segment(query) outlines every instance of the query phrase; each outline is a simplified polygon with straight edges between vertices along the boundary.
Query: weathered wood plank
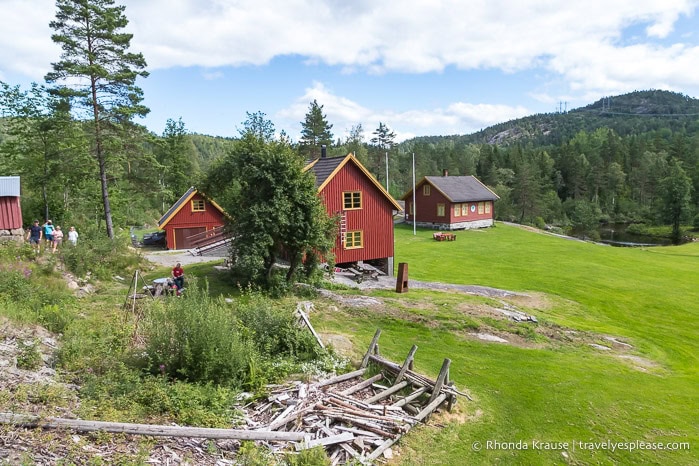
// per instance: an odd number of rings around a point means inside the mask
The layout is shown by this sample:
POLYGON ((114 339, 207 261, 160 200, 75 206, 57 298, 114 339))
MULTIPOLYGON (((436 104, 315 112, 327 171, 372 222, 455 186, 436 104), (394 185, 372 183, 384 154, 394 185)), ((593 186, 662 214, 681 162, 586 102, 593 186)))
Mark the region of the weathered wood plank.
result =
POLYGON ((364 366, 363 368, 325 380, 315 385, 318 388, 334 384, 357 377, 362 376, 366 372, 366 368, 364 366))
POLYGON ((410 381, 403 381, 379 393, 368 399, 364 400, 365 403, 370 404, 388 397, 392 394, 399 391, 409 385, 410 381))
POLYGON ((419 397, 427 391, 427 387, 422 387, 417 390, 411 394, 399 400, 390 406, 397 407, 401 407, 411 402, 419 397))
POLYGON ((381 333, 381 329, 377 329, 373 338, 366 353, 360 366, 361 368, 365 368, 369 361, 370 356, 372 356, 377 345, 381 333))
POLYGON ((431 396, 428 402, 428 404, 432 403, 437 397, 440 393, 444 385, 449 373, 449 367, 452 360, 445 358, 439 374, 437 379, 431 396))
POLYGON ((383 374, 379 373, 370 378, 363 381, 340 392, 339 393, 346 396, 357 392, 369 386, 383 378, 383 374))
POLYGON ((305 437, 306 433, 279 432, 185 427, 141 424, 122 423, 59 418, 52 417, 42 418, 38 416, 9 413, 0 413, 0 424, 8 424, 23 427, 49 429, 72 429, 79 432, 93 432, 97 431, 138 435, 222 439, 256 440, 275 441, 302 441, 305 437))
POLYGON ((308 317, 304 311, 299 307, 298 306, 297 311, 297 312, 320 346, 321 348, 325 348, 325 347, 320 337, 316 332, 311 323, 308 317))
POLYGON ((400 370, 395 380, 395 383, 401 382, 407 370, 409 369, 414 358, 415 353, 418 349, 417 345, 413 345, 410 351, 407 356, 405 361, 400 370))
POLYGON ((298 451, 311 448, 318 446, 324 446, 351 441, 355 438, 354 434, 350 432, 345 432, 343 433, 327 437, 320 438, 308 441, 304 441, 296 444, 294 448, 298 451))

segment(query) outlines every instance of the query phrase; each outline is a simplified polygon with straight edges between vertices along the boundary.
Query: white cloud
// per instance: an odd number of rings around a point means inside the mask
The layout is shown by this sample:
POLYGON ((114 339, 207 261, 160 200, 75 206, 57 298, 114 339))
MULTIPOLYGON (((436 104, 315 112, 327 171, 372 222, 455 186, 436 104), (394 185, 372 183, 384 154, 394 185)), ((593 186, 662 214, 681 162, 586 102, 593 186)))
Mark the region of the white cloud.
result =
POLYGON ((278 129, 285 129, 291 134, 299 134, 301 127, 300 123, 308 112, 310 101, 316 100, 321 105, 329 123, 334 125, 332 130, 336 138, 344 139, 348 135, 351 128, 359 123, 363 126, 365 138, 370 139, 372 132, 378 127, 380 122, 388 125, 396 134, 397 142, 419 135, 442 134, 466 134, 497 123, 521 117, 532 113, 522 106, 513 107, 504 105, 476 104, 457 102, 445 108, 417 109, 402 112, 373 110, 349 99, 336 95, 322 83, 316 82, 290 106, 276 113, 274 117, 278 129))
MULTIPOLYGON (((543 71, 557 86, 538 83, 527 94, 546 102, 560 100, 564 94, 577 101, 636 89, 665 88, 698 95, 699 87, 697 34, 675 30, 681 18, 691 18, 699 7, 699 0, 587 0, 583 2, 556 0, 471 0, 467 2, 418 0, 116 0, 126 5, 129 32, 133 33, 132 49, 145 55, 150 70, 200 66, 206 79, 222 79, 221 68, 231 66, 264 65, 279 56, 294 56, 311 63, 336 66, 348 74, 365 73, 382 74, 439 73, 449 70, 499 70, 510 73, 534 70, 543 71), (634 32, 632 44, 626 34, 632 27, 634 32)), ((464 132, 521 115, 524 108, 461 102, 441 104, 441 108, 397 111, 366 108, 353 100, 344 99, 322 85, 315 84, 297 102, 278 113, 297 127, 313 98, 317 98, 334 122, 336 135, 360 121, 370 133, 380 121, 391 122, 398 134, 440 134, 464 132)), ((48 24, 56 13, 54 0, 0 0, 0 77, 7 79, 20 75, 40 81, 61 50, 51 42, 48 24)))
MULTIPOLYGON (((537 66, 551 57, 560 61, 581 43, 589 44, 594 50, 601 45, 612 46, 621 36, 624 28, 634 24, 646 24, 646 40, 668 37, 680 15, 691 15, 698 6, 697 0, 629 0, 625 1, 591 0, 576 2, 548 0, 474 0, 467 2, 434 2, 426 0, 345 1, 335 0, 124 0, 130 29, 134 34, 132 45, 136 51, 145 51, 150 69, 197 65, 205 67, 238 66, 248 64, 261 65, 280 55, 297 55, 328 64, 355 70, 418 73, 444 70, 448 65, 463 69, 493 68, 514 71, 537 66)), ((55 11, 53 0, 0 0, 0 50, 0 71, 11 70, 39 77, 56 57, 57 48, 51 44, 48 24, 55 11)), ((587 55, 584 60, 572 63, 572 67, 585 67, 605 57, 587 55)), ((667 64, 677 58, 669 48, 658 49, 667 64)))

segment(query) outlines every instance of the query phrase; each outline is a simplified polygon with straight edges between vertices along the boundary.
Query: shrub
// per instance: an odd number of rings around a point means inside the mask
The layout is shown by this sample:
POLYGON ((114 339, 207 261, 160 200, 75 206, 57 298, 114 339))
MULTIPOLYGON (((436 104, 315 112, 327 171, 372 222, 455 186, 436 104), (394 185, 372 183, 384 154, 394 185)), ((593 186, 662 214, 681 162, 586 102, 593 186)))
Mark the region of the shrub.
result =
POLYGON ((21 342, 18 344, 17 365, 18 368, 28 370, 34 370, 41 366, 43 361, 39 349, 39 341, 35 339, 35 340, 28 342, 21 342))
POLYGON ((138 267, 141 259, 138 255, 129 251, 128 246, 130 242, 125 238, 117 238, 111 241, 108 237, 96 234, 81 235, 77 245, 75 246, 68 242, 64 243, 61 255, 66 268, 68 270, 77 276, 84 277, 89 273, 99 279, 106 279, 116 274, 123 275, 138 267))
POLYGON ((252 295, 247 303, 241 303, 237 306, 236 313, 247 337, 252 339, 258 350, 261 354, 269 356, 278 355, 291 356, 304 360, 318 356, 318 346, 313 337, 309 332, 296 325, 296 319, 293 313, 288 310, 275 307, 273 302, 258 295, 252 295))
POLYGON ((320 446, 309 449, 301 450, 298 454, 292 453, 287 453, 286 458, 286 463, 290 466, 328 466, 332 464, 326 453, 324 448, 320 446))
POLYGON ((195 282, 190 281, 185 298, 156 301, 148 310, 144 324, 144 333, 146 340, 146 351, 150 360, 151 371, 155 373, 163 372, 173 377, 196 382, 209 382, 240 386, 249 380, 251 361, 258 357, 255 347, 250 341, 243 338, 238 330, 238 324, 229 306, 221 299, 212 299, 208 294, 208 289, 200 289, 195 282))

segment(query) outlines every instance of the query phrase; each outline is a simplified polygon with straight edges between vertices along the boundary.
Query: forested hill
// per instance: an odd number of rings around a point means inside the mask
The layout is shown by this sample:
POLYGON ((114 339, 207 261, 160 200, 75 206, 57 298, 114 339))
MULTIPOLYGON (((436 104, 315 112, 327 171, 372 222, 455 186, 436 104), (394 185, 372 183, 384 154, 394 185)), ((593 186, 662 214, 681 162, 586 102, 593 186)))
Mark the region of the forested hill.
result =
POLYGON ((699 100, 679 93, 659 90, 647 90, 603 98, 592 104, 563 113, 538 114, 498 124, 468 135, 436 136, 418 137, 405 142, 408 145, 449 141, 464 144, 487 144, 510 145, 514 143, 541 145, 558 145, 571 139, 580 131, 592 132, 599 128, 610 128, 620 136, 625 136, 665 129, 675 132, 683 132, 688 136, 692 136, 699 132, 699 100))

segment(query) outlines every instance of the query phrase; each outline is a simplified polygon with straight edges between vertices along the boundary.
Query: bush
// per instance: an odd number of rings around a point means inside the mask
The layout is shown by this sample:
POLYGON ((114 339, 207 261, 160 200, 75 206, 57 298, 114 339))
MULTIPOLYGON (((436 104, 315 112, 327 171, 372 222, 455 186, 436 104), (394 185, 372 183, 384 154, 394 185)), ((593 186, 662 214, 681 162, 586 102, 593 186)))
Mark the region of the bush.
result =
POLYGON ((307 360, 317 356, 319 347, 310 333, 296 325, 296 318, 290 310, 275 308, 273 302, 258 295, 253 295, 247 303, 237 305, 236 313, 246 336, 252 340, 260 354, 268 356, 280 355, 293 357, 303 360, 307 360))
POLYGON ((276 307, 272 301, 260 295, 248 294, 234 305, 210 297, 206 288, 200 289, 195 282, 191 282, 184 297, 155 302, 147 312, 143 328, 150 371, 193 382, 221 384, 255 390, 265 383, 302 367, 302 363, 317 360, 323 365, 338 364, 324 360, 328 354, 319 347, 310 333, 296 325, 296 319, 290 310, 276 307))
POLYGON ((252 361, 258 357, 255 347, 250 340, 244 339, 239 331, 237 321, 230 308, 222 299, 212 299, 208 294, 208 289, 201 289, 191 279, 185 298, 156 301, 148 310, 144 324, 144 332, 146 340, 146 351, 150 360, 150 370, 155 373, 163 372, 173 377, 195 382, 208 382, 241 386, 250 380, 250 370, 252 361))
POLYGON ((97 234, 86 234, 80 236, 78 243, 75 247, 69 242, 65 242, 61 253, 63 261, 67 270, 80 277, 84 277, 89 273, 97 279, 107 279, 114 275, 126 275, 133 269, 137 268, 142 258, 127 249, 131 241, 124 238, 117 238, 111 241, 108 237, 97 234))
POLYGON ((28 370, 34 370, 41 366, 43 362, 39 348, 39 341, 35 339, 35 340, 28 342, 21 342, 18 344, 17 365, 18 368, 28 370))

